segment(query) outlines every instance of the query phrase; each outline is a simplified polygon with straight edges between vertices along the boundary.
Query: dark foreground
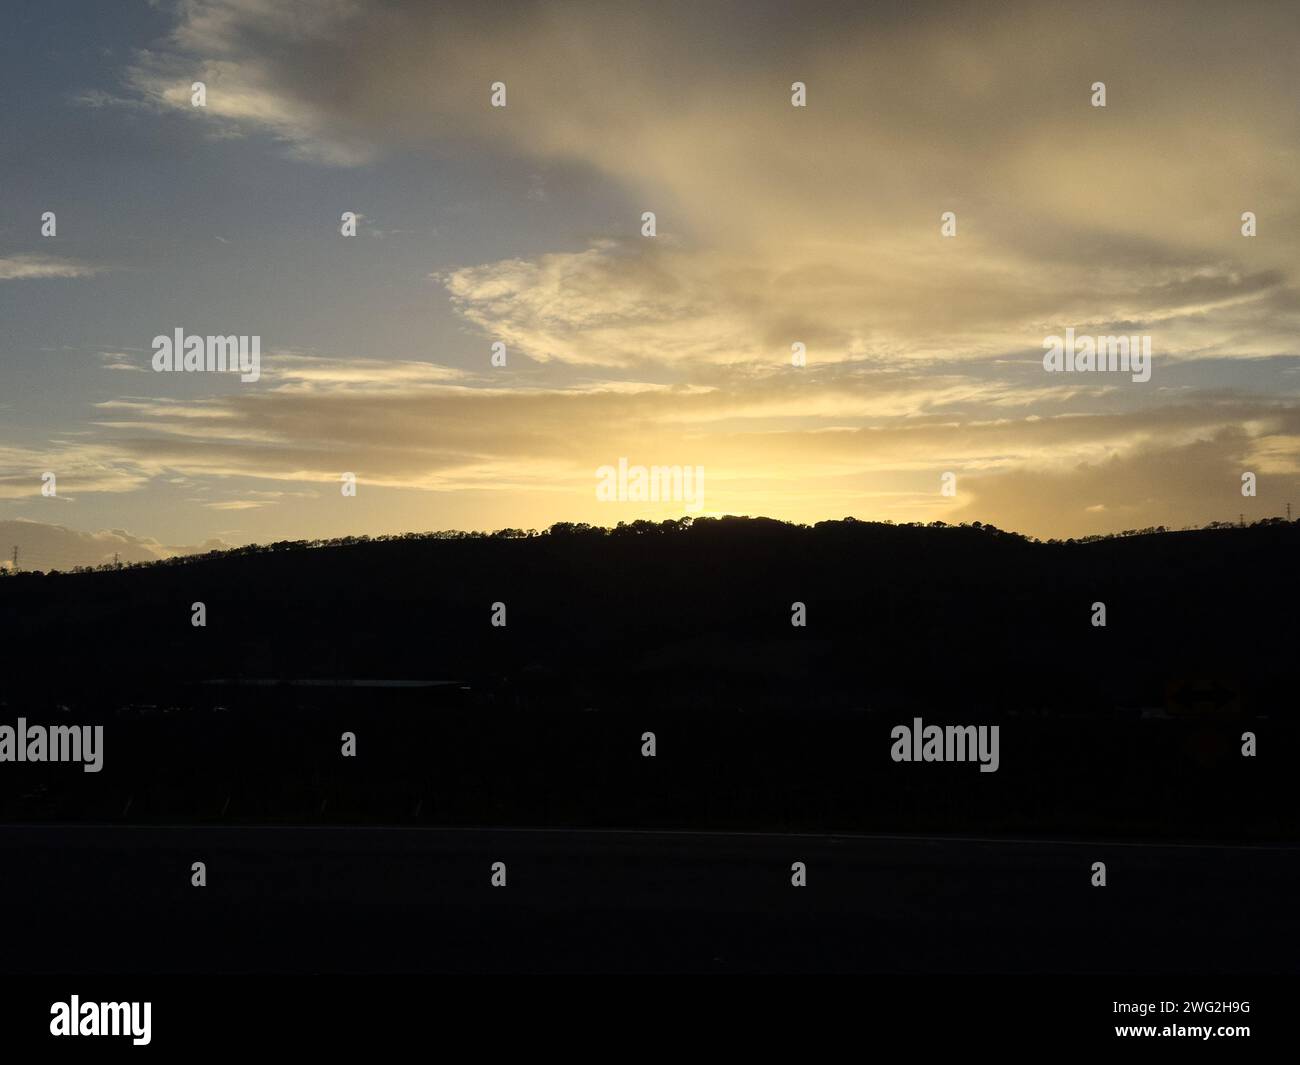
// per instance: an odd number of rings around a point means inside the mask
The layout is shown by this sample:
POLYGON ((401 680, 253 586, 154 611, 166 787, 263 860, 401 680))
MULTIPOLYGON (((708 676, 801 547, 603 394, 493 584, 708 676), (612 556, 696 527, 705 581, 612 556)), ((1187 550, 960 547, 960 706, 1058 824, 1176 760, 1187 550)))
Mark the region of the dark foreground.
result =
POLYGON ((553 830, 103 826, 0 826, 0 904, 10 916, 0 966, 9 973, 312 972, 630 972, 1159 973, 1272 974, 1300 972, 1300 917, 1293 903, 1300 880, 1300 847, 1183 845, 1032 840, 553 830), (1108 887, 1090 887, 1092 862, 1107 865, 1108 887), (808 887, 791 887, 791 863, 806 863, 808 887), (206 862, 207 887, 191 887, 191 864, 206 862), (491 887, 491 865, 506 862, 507 887, 491 887))

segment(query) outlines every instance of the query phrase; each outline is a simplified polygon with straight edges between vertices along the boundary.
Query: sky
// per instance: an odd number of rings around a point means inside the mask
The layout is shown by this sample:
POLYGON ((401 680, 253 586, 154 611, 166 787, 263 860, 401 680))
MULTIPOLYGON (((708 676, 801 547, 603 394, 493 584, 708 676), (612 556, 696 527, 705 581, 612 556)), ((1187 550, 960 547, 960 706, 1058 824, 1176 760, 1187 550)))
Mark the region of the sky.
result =
POLYGON ((794 520, 980 521, 1044 538, 1283 515, 1300 497, 1300 15, 1293 4, 539 3, 496 4, 262 0, 97 3, 48 0, 7 10, 0 52, 0 546, 25 569, 153 558, 221 545, 442 529, 488 530, 742 513, 794 520), (261 376, 153 371, 153 337, 186 334, 260 336, 261 376), (1119 372, 1046 372, 1045 341, 1066 333, 1150 337, 1150 380, 1119 372), (600 498, 598 469, 620 463, 704 470, 696 501, 600 498), (356 236, 341 234, 343 211, 358 215, 356 236))

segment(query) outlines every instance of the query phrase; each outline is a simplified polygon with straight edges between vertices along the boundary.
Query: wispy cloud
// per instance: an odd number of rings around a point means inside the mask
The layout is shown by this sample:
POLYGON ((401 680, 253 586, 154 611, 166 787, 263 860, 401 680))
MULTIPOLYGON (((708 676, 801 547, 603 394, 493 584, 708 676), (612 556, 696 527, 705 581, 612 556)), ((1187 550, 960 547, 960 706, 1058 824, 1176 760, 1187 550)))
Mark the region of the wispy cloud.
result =
POLYGON ((89 277, 101 272, 102 268, 68 259, 38 255, 17 255, 8 257, 0 257, 0 280, 27 280, 89 277))

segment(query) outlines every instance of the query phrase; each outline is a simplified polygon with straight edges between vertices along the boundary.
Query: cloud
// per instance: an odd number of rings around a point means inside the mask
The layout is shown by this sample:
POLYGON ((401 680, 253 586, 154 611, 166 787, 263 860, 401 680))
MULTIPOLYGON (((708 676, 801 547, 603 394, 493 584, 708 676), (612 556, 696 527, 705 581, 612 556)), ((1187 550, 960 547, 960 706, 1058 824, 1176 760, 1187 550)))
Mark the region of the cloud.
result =
POLYGON ((1155 334, 1161 358, 1296 354, 1300 214, 1296 208, 1299 117, 1276 103, 1294 83, 1294 27, 1278 8, 1225 11, 1217 5, 1089 10, 1070 4, 1015 4, 974 12, 962 4, 915 5, 904 12, 816 2, 793 10, 670 3, 656 8, 525 3, 488 8, 349 1, 287 8, 270 0, 196 0, 183 6, 171 38, 131 69, 131 82, 146 99, 191 113, 189 81, 203 74, 210 87, 207 117, 275 135, 301 158, 354 166, 408 150, 495 156, 525 176, 556 160, 598 171, 640 205, 620 229, 585 248, 467 265, 435 275, 468 322, 543 362, 609 367, 770 361, 800 340, 824 360, 948 361, 1037 346, 1045 334, 1121 321, 1155 334), (1267 220, 1269 239, 1240 237, 1238 217, 1247 208, 1267 220), (809 84, 808 108, 791 108, 787 88, 796 76, 809 84), (660 237, 639 238, 640 209, 657 211, 660 237), (1090 107, 1092 81, 1110 78, 1109 107, 1090 107), (491 81, 507 81, 509 106, 489 107, 491 81), (956 211, 958 236, 940 237, 939 214, 956 211))
POLYGON ((610 367, 661 364, 696 366, 707 363, 788 363, 793 342, 801 342, 814 362, 872 358, 896 364, 982 358, 1019 347, 1041 351, 1041 339, 1072 324, 1079 333, 1156 333, 1161 361, 1212 355, 1265 355, 1294 350, 1300 319, 1276 270, 1244 275, 1230 264, 1207 262, 1180 266, 1115 268, 1094 279, 1087 264, 1049 266, 1000 261, 995 252, 980 260, 940 261, 934 252, 903 248, 875 263, 834 250, 813 249, 805 261, 795 245, 780 264, 722 252, 689 251, 650 242, 600 240, 582 252, 548 254, 533 260, 511 259, 431 275, 447 289, 454 306, 473 325, 539 361, 610 367), (936 279, 943 284, 943 307, 933 306, 936 279))
POLYGON ((408 360, 358 359, 341 359, 281 352, 269 354, 264 364, 264 374, 277 391, 300 391, 325 390, 345 386, 350 389, 381 391, 399 390, 437 384, 473 381, 473 377, 463 371, 429 362, 408 360))
POLYGON ((1284 515, 1286 501, 1300 484, 1295 474, 1272 483, 1263 497, 1242 498, 1240 474, 1252 466, 1255 442, 1238 428, 1224 427, 1210 436, 1179 445, 1167 445, 1152 435, 1140 447, 1052 470, 1022 469, 958 482, 968 500, 952 514, 956 520, 978 520, 982 514, 1016 513, 1019 527, 1064 538, 1162 524, 1170 528, 1204 524, 1212 520, 1236 522, 1241 514, 1249 521, 1284 515), (1159 522, 1152 522, 1152 513, 1160 514, 1159 522))
MULTIPOLYGON (((86 532, 55 524, 16 519, 0 521, 0 540, 6 545, 16 545, 19 553, 19 568, 23 570, 69 570, 76 566, 95 566, 113 562, 115 556, 123 563, 153 561, 169 557, 225 549, 231 546, 215 538, 197 546, 167 546, 152 538, 138 536, 121 529, 86 532)), ((12 556, 3 562, 4 569, 12 569, 12 556)))
MULTIPOLYGON (((658 362, 743 362, 779 357, 777 322, 765 322, 760 290, 775 280, 754 275, 728 278, 736 267, 704 257, 604 240, 583 252, 545 255, 534 261, 515 259, 433 275, 447 290, 456 308, 473 324, 541 362, 556 361, 583 365, 626 366, 658 362)), ((810 320, 796 336, 820 334, 821 329, 810 320)))
MULTIPOLYGON (((565 386, 531 383, 526 375, 479 378, 427 363, 293 354, 258 388, 238 388, 184 400, 130 395, 96 404, 100 416, 89 435, 40 448, 0 449, 0 499, 39 500, 42 470, 57 471, 60 501, 86 494, 143 492, 157 479, 198 492, 191 501, 213 511, 265 511, 278 502, 284 521, 336 492, 340 472, 355 471, 364 487, 503 501, 506 522, 540 524, 553 520, 617 521, 643 515, 602 510, 593 498, 593 470, 625 456, 634 463, 704 465, 708 475, 707 513, 765 513, 801 521, 850 513, 901 519, 981 520, 1042 535, 1069 535, 1138 525, 1220 519, 1247 468, 1261 477, 1259 508, 1271 508, 1300 489, 1300 411, 1294 401, 1297 360, 1274 360, 1253 391, 1207 388, 1120 386, 1079 376, 1046 383, 1036 362, 959 360, 943 366, 893 366, 869 359, 791 368, 744 363, 704 365, 690 383, 582 380, 565 386), (958 497, 941 497, 938 477, 958 473, 958 497)), ((1189 363, 1188 375, 1212 370, 1189 363)))
MULTIPOLYGON (((1215 480, 1225 468, 1252 469, 1268 481, 1268 499, 1300 485, 1300 417, 1292 388, 1277 395, 1171 389, 1161 394, 1076 379, 1049 388, 1039 375, 1015 379, 998 363, 904 370, 865 361, 811 366, 794 375, 785 367, 715 366, 688 386, 625 381, 617 384, 469 386, 433 373, 411 379, 411 365, 398 361, 304 359, 314 382, 306 389, 290 378, 273 390, 240 390, 184 403, 140 398, 104 402, 96 445, 115 455, 119 467, 155 477, 163 471, 205 484, 226 479, 277 484, 208 503, 215 509, 250 509, 308 486, 331 491, 342 470, 354 471, 366 486, 434 493, 481 493, 506 499, 523 512, 554 506, 553 521, 590 507, 592 470, 626 455, 633 462, 702 465, 708 469, 711 509, 792 517, 868 512, 901 520, 963 515, 1045 535, 1132 523, 1125 492, 1154 512, 1197 508, 1181 488, 1196 481, 1195 469, 1165 487, 1144 455, 1176 453, 1215 480), (1066 507, 1061 495, 1093 465, 1109 471, 1066 507), (963 489, 955 500, 939 496, 939 475, 957 472, 963 489), (1117 390, 1132 398, 1105 410, 1097 404, 1117 390), (377 386, 358 385, 368 367, 377 386)), ((1199 506, 1203 520, 1220 517, 1217 497, 1208 493, 1199 506)), ((1268 380, 1281 381, 1290 363, 1282 362, 1268 380)))
POLYGON ((131 372, 145 372, 145 366, 140 364, 144 360, 134 353, 117 351, 107 352, 97 353, 104 370, 131 372))
POLYGON ((511 248, 511 233, 492 233, 486 262, 463 249, 455 265, 431 273, 465 326, 510 348, 509 371, 472 373, 417 361, 268 353, 262 386, 179 400, 126 395, 98 405, 93 444, 65 452, 89 469, 88 484, 123 485, 178 474, 206 485, 239 478, 215 507, 252 509, 261 499, 247 485, 325 486, 350 469, 369 487, 500 497, 525 512, 592 519, 591 470, 625 455, 635 462, 706 464, 710 511, 976 518, 1044 534, 1221 517, 1243 465, 1262 473, 1261 508, 1296 486, 1300 438, 1295 412, 1300 304, 1300 136, 1293 18, 1283 6, 1010 4, 443 5, 194 0, 178 7, 173 33, 133 61, 126 80, 139 105, 188 115, 214 135, 263 134, 306 163, 353 168, 443 156, 479 159, 514 175, 518 196, 572 224, 563 245, 511 248), (1041 372, 1042 339, 1071 325, 1081 334, 1150 334, 1156 361, 1150 385, 1041 372), (627 215, 579 221, 565 215, 559 173, 597 183, 627 215), (937 494, 942 471, 960 474, 956 500, 937 494), (508 83, 509 107, 488 106, 493 80, 508 83), (641 210, 656 211, 659 236, 639 236, 641 210), (191 81, 208 83, 208 108, 190 106, 191 81), (789 85, 807 82, 809 107, 790 107, 789 85), (1259 237, 1240 236, 1242 211, 1259 215, 1259 237), (1088 105, 1095 80, 1108 82, 1108 107, 1088 105), (942 211, 957 213, 957 236, 940 236, 942 211), (792 343, 806 344, 808 366, 790 367, 792 343))
POLYGON ((81 493, 129 493, 145 487, 151 475, 134 459, 125 455, 111 443, 86 440, 56 440, 46 447, 21 447, 0 445, 0 500, 41 498, 43 473, 55 473, 58 498, 74 498, 81 493))
POLYGON ((292 155, 328 165, 355 166, 372 160, 376 151, 364 137, 332 124, 328 102, 313 100, 310 93, 295 94, 280 81, 294 64, 294 49, 309 48, 319 61, 346 50, 348 21, 361 11, 361 5, 339 2, 283 5, 257 0, 218 0, 183 5, 180 20, 163 51, 141 51, 127 73, 127 81, 140 103, 158 110, 182 110, 208 121, 210 134, 219 139, 240 135, 242 126, 267 131, 287 145, 292 155), (207 88, 205 107, 197 108, 192 105, 192 83, 202 81, 207 88))
POLYGON ((63 279, 89 277, 101 272, 101 268, 71 260, 39 255, 18 255, 9 257, 0 258, 0 280, 63 279))

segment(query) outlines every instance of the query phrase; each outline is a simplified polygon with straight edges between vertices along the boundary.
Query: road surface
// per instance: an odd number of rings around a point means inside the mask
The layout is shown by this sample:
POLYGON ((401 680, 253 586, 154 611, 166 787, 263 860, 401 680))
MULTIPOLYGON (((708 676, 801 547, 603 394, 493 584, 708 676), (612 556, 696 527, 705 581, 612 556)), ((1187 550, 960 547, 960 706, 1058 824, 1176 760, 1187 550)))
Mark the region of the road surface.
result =
POLYGON ((842 836, 505 829, 85 826, 0 826, 0 896, 6 932, 0 968, 9 972, 736 972, 1300 972, 1300 846, 1246 847, 904 836, 842 836), (1107 887, 1091 887, 1093 862, 1106 864, 1107 887), (193 862, 206 863, 206 887, 191 886, 193 862), (806 865, 807 887, 790 884, 795 861, 806 865), (505 862, 506 887, 491 886, 495 862, 505 862))

